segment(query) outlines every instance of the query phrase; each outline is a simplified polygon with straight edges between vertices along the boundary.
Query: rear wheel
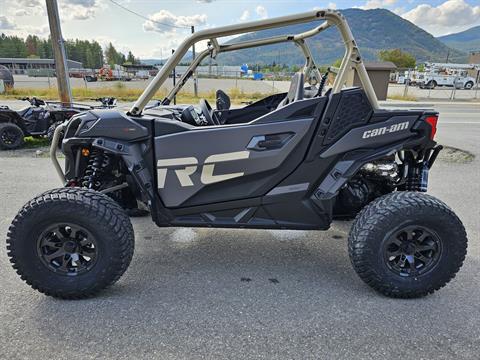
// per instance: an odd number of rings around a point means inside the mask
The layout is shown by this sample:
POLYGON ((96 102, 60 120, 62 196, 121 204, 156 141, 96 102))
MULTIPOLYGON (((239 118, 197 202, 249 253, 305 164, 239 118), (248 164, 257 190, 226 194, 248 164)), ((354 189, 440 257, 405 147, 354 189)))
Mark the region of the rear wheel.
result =
POLYGON ((21 128, 15 124, 11 123, 0 123, 0 149, 12 150, 18 148, 22 146, 24 142, 24 134, 21 128))
MULTIPOLYGON (((53 124, 49 126, 49 127, 47 130, 47 134, 46 134, 49 144, 51 144, 53 140, 54 134, 57 127, 63 123, 61 122, 57 122, 53 124)), ((64 136, 63 131, 62 131, 59 138, 58 143, 58 148, 61 148, 63 136, 64 136)))
POLYGON ((433 89, 438 85, 436 81, 432 80, 427 83, 427 88, 432 89, 433 89))
POLYGON ((472 89, 474 85, 473 82, 470 81, 468 82, 464 85, 464 88, 468 90, 472 89))
POLYGON ((349 255, 354 268, 362 280, 376 290, 388 296, 402 298, 411 298, 424 296, 437 290, 446 285, 456 274, 462 265, 466 255, 467 245, 466 233, 462 223, 449 207, 439 200, 424 193, 406 192, 396 192, 379 198, 364 208, 355 219, 349 238, 349 255))
POLYGON ((117 281, 126 270, 132 258, 134 249, 134 236, 132 226, 128 217, 118 204, 105 195, 91 190, 76 188, 63 188, 46 192, 27 203, 19 212, 10 226, 7 237, 7 248, 11 263, 23 280, 33 288, 47 295, 67 299, 87 298, 93 295, 117 281))

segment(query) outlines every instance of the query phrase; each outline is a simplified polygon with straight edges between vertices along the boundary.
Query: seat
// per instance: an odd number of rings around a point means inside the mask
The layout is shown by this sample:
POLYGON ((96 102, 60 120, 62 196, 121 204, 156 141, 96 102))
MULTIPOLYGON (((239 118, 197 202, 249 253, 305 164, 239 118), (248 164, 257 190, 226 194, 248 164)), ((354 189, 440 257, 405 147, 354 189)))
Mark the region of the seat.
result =
POLYGON ((285 98, 278 104, 277 109, 281 108, 295 101, 302 100, 304 97, 304 76, 303 72, 297 72, 292 78, 288 92, 285 98))
POLYGON ((225 110, 229 110, 231 106, 231 102, 230 98, 225 92, 221 90, 217 90, 216 93, 216 110, 221 111, 225 110))

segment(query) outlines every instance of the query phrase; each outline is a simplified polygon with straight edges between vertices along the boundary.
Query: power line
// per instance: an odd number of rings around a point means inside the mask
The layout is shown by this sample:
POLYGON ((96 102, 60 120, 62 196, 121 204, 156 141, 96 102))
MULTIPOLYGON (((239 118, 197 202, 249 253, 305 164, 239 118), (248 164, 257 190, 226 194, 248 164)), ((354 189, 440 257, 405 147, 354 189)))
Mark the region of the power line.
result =
POLYGON ((186 29, 191 27, 189 26, 180 26, 159 22, 151 19, 126 7, 117 2, 113 0, 108 0, 112 3, 126 11, 139 17, 148 21, 164 26, 182 29, 186 29))

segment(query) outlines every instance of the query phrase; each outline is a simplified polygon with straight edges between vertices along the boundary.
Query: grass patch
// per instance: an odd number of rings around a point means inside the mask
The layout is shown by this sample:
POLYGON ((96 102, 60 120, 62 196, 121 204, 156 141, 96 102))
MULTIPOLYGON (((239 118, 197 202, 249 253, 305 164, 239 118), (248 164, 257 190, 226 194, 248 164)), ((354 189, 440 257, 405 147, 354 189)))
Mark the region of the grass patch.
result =
POLYGON ((418 100, 417 97, 416 97, 412 95, 402 96, 404 95, 391 95, 387 97, 391 100, 409 101, 416 101, 418 100))
MULTIPOLYGON (((129 88, 120 82, 116 82, 111 87, 105 88, 72 88, 72 94, 75 101, 90 101, 95 98, 104 97, 114 97, 121 101, 136 101, 143 91, 143 89, 135 89, 129 88)), ((8 90, 5 94, 0 95, 0 99, 15 99, 23 97, 39 97, 46 100, 51 100, 58 101, 58 92, 56 88, 23 88, 8 90)), ((255 101, 262 98, 268 95, 257 92, 251 93, 246 93, 236 88, 232 88, 227 92, 231 98, 232 103, 239 104, 245 102, 255 101)), ((177 96, 177 102, 182 103, 195 103, 202 98, 214 103, 216 99, 215 91, 200 92, 196 98, 192 93, 181 91, 177 96)), ((155 99, 163 99, 167 94, 166 88, 161 88, 154 96, 155 99)))
MULTIPOLYGON (((127 88, 122 83, 118 83, 108 88, 85 88, 81 87, 72 89, 72 95, 75 101, 83 101, 101 97, 108 97, 112 96, 122 101, 132 101, 137 99, 140 95, 142 91, 141 89, 131 89, 127 88)), ((11 99, 15 99, 23 97, 33 97, 33 96, 48 100, 53 100, 58 101, 59 98, 57 89, 54 87, 50 88, 24 88, 8 90, 5 94, 0 95, 0 98, 11 99)), ((166 90, 162 89, 155 94, 160 98, 164 97, 166 93, 166 90)))
POLYGON ((439 154, 438 159, 445 162, 452 163, 469 163, 473 161, 475 157, 475 155, 467 151, 453 147, 448 146, 444 146, 443 150, 439 154))
POLYGON ((41 138, 25 137, 25 143, 24 148, 37 148, 42 147, 49 146, 49 142, 47 138, 41 138))

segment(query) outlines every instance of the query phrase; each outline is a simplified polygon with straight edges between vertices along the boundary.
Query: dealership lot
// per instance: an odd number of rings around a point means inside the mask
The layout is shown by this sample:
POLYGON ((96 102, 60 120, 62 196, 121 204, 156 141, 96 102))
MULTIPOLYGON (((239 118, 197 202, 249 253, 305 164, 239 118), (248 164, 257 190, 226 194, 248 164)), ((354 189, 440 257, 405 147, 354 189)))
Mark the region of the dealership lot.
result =
MULTIPOLYGON (((4 245, 0 247, 0 270, 2 277, 0 299, 0 358, 57 358, 81 359, 92 358, 298 358, 360 358, 477 359, 480 346, 480 184, 480 103, 436 103, 408 104, 388 102, 388 106, 434 107, 441 113, 437 138, 440 143, 465 150, 476 156, 470 163, 453 158, 440 160, 431 172, 431 193, 448 203, 465 223, 470 242, 466 262, 455 280, 444 289, 426 298, 414 300, 394 300, 377 295, 359 279, 351 267, 346 248, 349 223, 337 222, 329 232, 293 231, 215 230, 182 228, 157 229, 148 218, 133 218, 136 237, 136 252, 130 268, 118 283, 95 298, 81 301, 61 301, 46 297, 32 290, 21 281, 9 265, 4 245)), ((0 208, 0 235, 4 239, 11 220, 22 204, 40 192, 60 185, 48 159, 25 154, 19 157, 0 153, 0 194, 3 204, 0 208)))

